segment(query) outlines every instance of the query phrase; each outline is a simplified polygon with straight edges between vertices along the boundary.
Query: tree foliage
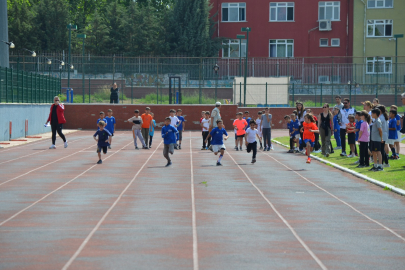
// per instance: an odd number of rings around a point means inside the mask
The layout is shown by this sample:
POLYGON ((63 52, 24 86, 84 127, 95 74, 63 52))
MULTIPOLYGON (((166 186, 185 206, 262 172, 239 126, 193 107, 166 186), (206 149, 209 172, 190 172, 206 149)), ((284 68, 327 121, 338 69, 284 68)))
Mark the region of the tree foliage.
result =
POLYGON ((88 53, 99 55, 112 54, 130 56, 168 56, 173 55, 196 56, 214 56, 218 54, 221 42, 219 38, 212 38, 216 27, 215 22, 210 16, 210 6, 208 0, 63 0, 8 0, 9 38, 20 48, 24 47, 39 51, 56 51, 67 50, 68 44, 68 31, 66 27, 69 23, 78 25, 78 31, 72 33, 72 50, 77 53, 81 52, 81 41, 75 38, 77 33, 86 34, 85 48, 88 53))

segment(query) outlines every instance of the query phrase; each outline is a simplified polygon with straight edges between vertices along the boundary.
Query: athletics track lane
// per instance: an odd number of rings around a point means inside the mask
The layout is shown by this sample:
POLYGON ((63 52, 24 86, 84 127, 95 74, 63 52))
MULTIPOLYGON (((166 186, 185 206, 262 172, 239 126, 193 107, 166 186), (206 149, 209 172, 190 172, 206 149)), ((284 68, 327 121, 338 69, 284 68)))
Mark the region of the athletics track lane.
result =
MULTIPOLYGON (((296 239, 247 178, 252 180, 325 266, 331 269, 400 269, 404 262, 404 242, 390 232, 361 215, 296 174, 298 173, 401 235, 405 232, 403 220, 404 199, 391 192, 384 191, 370 184, 313 161, 310 165, 305 164, 305 156, 284 154, 285 148, 277 148, 267 156, 263 153, 258 153, 258 163, 250 165, 250 153, 232 151, 233 138, 226 142, 228 149, 223 161, 224 167, 214 167, 216 158, 211 152, 198 150, 201 146, 200 133, 192 133, 193 171, 196 201, 196 220, 198 239, 197 265, 201 269, 266 269, 270 268, 312 269, 320 268, 317 263, 296 239), (272 157, 294 169, 290 170, 275 161, 272 157)), ((140 172, 141 167, 153 151, 134 151, 132 143, 100 166, 96 166, 62 189, 0 227, 0 269, 25 268, 57 269, 63 267, 72 256, 129 182, 134 181, 89 240, 72 264, 70 269, 109 269, 113 267, 123 269, 191 269, 195 260, 193 252, 192 207, 190 186, 191 166, 188 131, 183 142, 183 150, 175 151, 172 168, 163 168, 162 145, 140 172)), ((73 164, 71 169, 78 175, 84 171, 84 162, 88 169, 95 160, 96 153, 82 152, 78 158, 67 162, 73 164)), ((131 140, 123 141, 112 150, 118 150, 131 140)), ((61 174, 65 183, 75 176, 61 174)), ((17 196, 18 200, 34 201, 23 196, 17 196)), ((155 138, 154 147, 161 140, 155 138)))

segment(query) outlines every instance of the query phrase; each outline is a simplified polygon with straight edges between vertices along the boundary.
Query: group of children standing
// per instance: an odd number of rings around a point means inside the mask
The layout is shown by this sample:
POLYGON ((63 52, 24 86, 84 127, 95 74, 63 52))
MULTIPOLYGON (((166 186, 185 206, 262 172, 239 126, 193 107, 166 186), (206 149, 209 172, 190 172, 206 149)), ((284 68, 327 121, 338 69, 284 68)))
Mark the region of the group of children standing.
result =
POLYGON ((326 102, 323 106, 323 113, 320 114, 320 121, 314 116, 310 110, 304 110, 303 103, 297 102, 297 109, 290 115, 286 115, 284 118, 286 122, 290 138, 290 148, 289 153, 305 152, 308 157, 307 163, 311 163, 310 154, 319 142, 319 133, 322 133, 322 152, 326 158, 337 149, 342 149, 342 156, 347 156, 341 144, 346 142, 341 137, 341 129, 344 128, 343 136, 347 135, 350 152, 347 158, 359 157, 359 160, 354 163, 359 168, 370 167, 370 161, 374 161, 374 165, 369 171, 384 171, 383 167, 390 167, 388 159, 399 160, 399 155, 401 135, 401 118, 397 112, 397 106, 392 105, 388 112, 385 106, 378 104, 378 100, 374 99, 373 104, 369 101, 364 102, 364 110, 357 112, 352 108, 348 109, 340 108, 338 105, 333 108, 333 117, 326 102), (338 147, 333 148, 330 139, 333 133, 338 147), (342 115, 342 110, 351 112, 346 116, 342 115), (388 154, 391 149, 392 154, 390 158, 388 154), (357 143, 359 146, 359 151, 357 151, 357 143))

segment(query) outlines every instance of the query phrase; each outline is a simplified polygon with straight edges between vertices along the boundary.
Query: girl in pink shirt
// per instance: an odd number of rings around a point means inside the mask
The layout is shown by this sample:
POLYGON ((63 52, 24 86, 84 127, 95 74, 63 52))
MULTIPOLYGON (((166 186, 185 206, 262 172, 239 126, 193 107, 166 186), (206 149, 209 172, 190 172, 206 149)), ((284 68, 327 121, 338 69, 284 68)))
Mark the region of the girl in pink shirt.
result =
POLYGON ((367 111, 363 110, 360 115, 361 119, 363 122, 360 127, 359 133, 359 137, 358 141, 360 142, 360 162, 358 166, 356 167, 360 168, 369 167, 369 158, 368 147, 370 139, 370 129, 369 124, 371 119, 369 113, 368 115, 367 111))

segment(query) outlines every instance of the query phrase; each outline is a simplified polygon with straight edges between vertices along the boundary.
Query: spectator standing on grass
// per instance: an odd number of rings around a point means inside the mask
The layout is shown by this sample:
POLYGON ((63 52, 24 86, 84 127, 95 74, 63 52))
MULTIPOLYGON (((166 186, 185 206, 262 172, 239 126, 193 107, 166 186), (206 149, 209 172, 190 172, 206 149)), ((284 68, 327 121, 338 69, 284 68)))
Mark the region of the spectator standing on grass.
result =
POLYGON ((370 143, 372 144, 372 152, 373 156, 374 164, 370 171, 382 171, 384 170, 382 166, 382 159, 381 148, 383 140, 382 138, 383 134, 382 129, 382 124, 380 118, 379 119, 380 114, 380 110, 377 108, 372 110, 372 117, 374 120, 373 128, 371 131, 370 143))
POLYGON ((145 109, 145 113, 141 115, 142 121, 142 130, 141 132, 145 142, 145 144, 148 148, 149 146, 149 133, 153 118, 151 114, 150 113, 150 107, 146 107, 145 109))
POLYGON ((110 104, 114 104, 114 103, 118 104, 119 102, 119 89, 117 85, 118 84, 114 82, 112 85, 111 89, 110 90, 110 104))
POLYGON ((371 122, 371 118, 367 111, 364 110, 360 112, 360 117, 362 121, 360 128, 359 134, 359 138, 358 140, 360 144, 359 153, 360 158, 358 167, 356 168, 360 168, 369 167, 369 146, 368 146, 370 139, 370 132, 369 123, 371 122))
POLYGON ((386 143, 388 140, 388 131, 389 131, 388 127, 389 121, 388 123, 389 118, 388 114, 384 105, 380 105, 376 107, 380 110, 381 113, 379 117, 381 121, 382 125, 382 130, 383 134, 382 135, 381 148, 382 162, 384 167, 390 167, 388 160, 388 153, 389 151, 388 146, 386 143))
POLYGON ((62 132, 63 124, 67 122, 66 121, 64 115, 64 106, 60 101, 59 97, 55 95, 54 100, 54 105, 53 103, 50 109, 50 113, 46 123, 45 124, 46 126, 49 122, 50 123, 52 132, 52 144, 50 148, 51 149, 56 149, 55 142, 56 144, 56 132, 61 137, 64 143, 64 148, 68 148, 68 143, 63 133, 62 132))
POLYGON ((328 157, 332 150, 330 141, 332 133, 332 130, 334 130, 333 118, 331 113, 329 109, 329 105, 330 104, 326 103, 323 106, 323 111, 319 116, 320 121, 318 125, 318 128, 320 133, 322 150, 322 154, 327 157, 328 157))
POLYGON ((398 107, 395 105, 391 105, 390 110, 393 110, 397 112, 396 116, 395 116, 397 123, 396 127, 397 131, 397 138, 394 143, 395 151, 396 149, 396 153, 395 157, 393 154, 391 157, 393 159, 399 159, 400 148, 401 136, 401 131, 400 133, 401 127, 401 117, 398 113, 398 107))
POLYGON ((333 121, 334 133, 334 137, 336 141, 337 146, 333 149, 336 150, 338 150, 342 148, 341 146, 340 131, 340 126, 339 122, 341 122, 341 120, 339 120, 339 116, 341 116, 339 107, 337 106, 335 106, 333 110, 333 121))
POLYGON ((340 135, 342 150, 341 156, 347 156, 346 151, 346 126, 349 122, 349 115, 354 115, 356 112, 355 108, 350 107, 350 100, 347 98, 345 98, 343 103, 344 107, 340 110, 341 117, 340 128, 340 135))

